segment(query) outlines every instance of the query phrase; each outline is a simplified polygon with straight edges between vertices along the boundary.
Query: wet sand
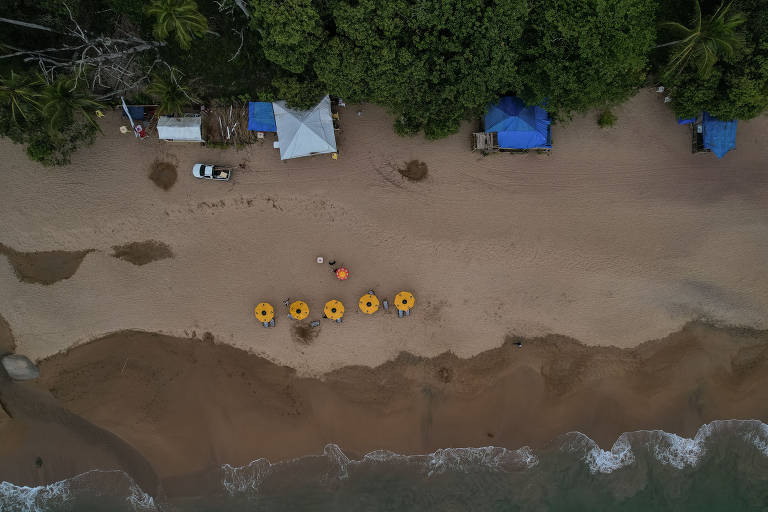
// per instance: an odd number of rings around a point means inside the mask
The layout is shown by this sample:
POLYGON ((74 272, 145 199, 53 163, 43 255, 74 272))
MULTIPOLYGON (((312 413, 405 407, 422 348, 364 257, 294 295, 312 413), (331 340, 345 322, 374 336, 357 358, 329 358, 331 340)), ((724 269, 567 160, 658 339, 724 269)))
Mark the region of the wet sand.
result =
MULTIPOLYGON (((379 448, 407 454, 429 452, 438 448, 496 445, 515 449, 526 444, 537 449, 564 432, 580 430, 608 449, 623 431, 659 429, 691 437, 701 424, 717 419, 768 419, 768 332, 742 329, 723 329, 692 323, 666 338, 645 343, 635 348, 590 347, 572 339, 555 335, 525 340, 521 349, 509 338, 502 346, 463 360, 448 353, 429 359, 404 353, 379 367, 344 367, 327 374, 321 379, 300 377, 296 371, 224 344, 139 332, 116 333, 43 361, 41 382, 68 409, 128 442, 148 459, 171 493, 191 492, 186 480, 222 464, 243 465, 263 456, 275 461, 321 452, 326 443, 336 443, 349 453, 360 455, 379 448)), ((8 459, 0 458, 0 472, 8 459)))
POLYGON ((31 487, 48 484, 84 473, 91 470, 119 470, 129 474, 140 487, 154 496, 160 493, 160 480, 149 462, 134 448, 113 433, 97 426, 66 408, 50 394, 46 388, 34 382, 14 383, 0 366, 0 464, 0 480, 31 487))
POLYGON ((5 256, 20 281, 27 283, 34 283, 48 285, 72 277, 77 271, 86 255, 90 253, 92 249, 73 251, 63 251, 59 250, 49 251, 19 252, 0 243, 0 254, 5 256))

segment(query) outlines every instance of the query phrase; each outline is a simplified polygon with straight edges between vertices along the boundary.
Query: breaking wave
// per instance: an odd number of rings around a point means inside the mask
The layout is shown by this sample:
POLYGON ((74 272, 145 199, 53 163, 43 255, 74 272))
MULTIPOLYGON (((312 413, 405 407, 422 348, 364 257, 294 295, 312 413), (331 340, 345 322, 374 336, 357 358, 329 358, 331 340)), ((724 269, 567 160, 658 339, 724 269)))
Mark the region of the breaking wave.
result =
POLYGON ((335 444, 326 445, 322 455, 307 456, 273 464, 266 459, 259 459, 240 467, 225 465, 221 467, 221 485, 228 494, 257 493, 264 483, 273 476, 285 473, 302 466, 319 483, 350 479, 350 473, 387 465, 410 469, 412 473, 428 478, 450 473, 507 472, 532 470, 558 454, 566 457, 573 463, 580 463, 593 475, 601 474, 606 475, 637 466, 640 458, 646 466, 651 463, 676 470, 695 468, 705 455, 709 446, 740 439, 750 445, 763 457, 768 457, 768 425, 758 420, 721 420, 702 425, 692 439, 659 430, 645 430, 622 433, 609 450, 604 450, 594 441, 580 432, 570 432, 559 437, 550 446, 538 451, 526 446, 516 450, 492 446, 473 448, 446 448, 424 455, 406 455, 384 450, 371 451, 357 460, 351 459, 335 444))
POLYGON ((502 447, 456 448, 439 449, 427 455, 405 455, 385 450, 378 450, 367 453, 359 460, 352 460, 335 444, 327 444, 322 455, 306 456, 272 464, 265 458, 258 459, 244 466, 237 467, 226 464, 221 467, 221 485, 230 494, 258 491, 262 484, 271 474, 284 471, 291 466, 312 463, 323 467, 323 473, 317 476, 320 481, 341 480, 348 479, 350 468, 384 464, 399 464, 416 466, 424 476, 429 477, 449 472, 460 472, 467 473, 480 470, 501 471, 519 470, 535 466, 539 462, 530 447, 524 447, 514 451, 502 447))
POLYGON ((581 454, 591 474, 602 473, 607 474, 635 463, 637 454, 650 454, 657 462, 680 470, 689 467, 694 467, 706 452, 708 443, 713 436, 716 441, 738 436, 759 450, 764 456, 768 457, 768 425, 758 420, 718 420, 701 426, 693 438, 688 438, 658 430, 644 430, 624 433, 619 437, 610 450, 603 450, 589 437, 579 432, 571 432, 562 436, 561 449, 570 453, 581 454))
POLYGON ((8 482, 0 482, 0 510, 18 512, 45 512, 50 510, 63 511, 76 511, 83 508, 84 503, 99 503, 103 505, 109 504, 112 510, 121 511, 151 512, 159 510, 153 497, 144 492, 127 473, 116 470, 110 471, 92 470, 67 479, 43 486, 32 487, 16 485, 8 482))
POLYGON ((763 510, 768 498, 768 425, 757 420, 725 420, 704 424, 691 439, 654 429, 621 434, 607 451, 579 431, 563 434, 541 449, 525 447, 515 450, 491 446, 475 448, 442 448, 428 454, 407 455, 379 449, 358 457, 350 456, 335 444, 327 444, 322 453, 274 463, 262 458, 243 466, 224 465, 212 468, 198 488, 214 494, 158 504, 156 500, 141 490, 130 477, 120 471, 93 471, 45 486, 27 487, 0 482, 0 510, 17 512, 84 511, 158 511, 251 512, 255 510, 283 511, 388 510, 537 510, 541 509, 696 510, 703 503, 717 510, 736 500, 743 505, 739 510, 763 510))

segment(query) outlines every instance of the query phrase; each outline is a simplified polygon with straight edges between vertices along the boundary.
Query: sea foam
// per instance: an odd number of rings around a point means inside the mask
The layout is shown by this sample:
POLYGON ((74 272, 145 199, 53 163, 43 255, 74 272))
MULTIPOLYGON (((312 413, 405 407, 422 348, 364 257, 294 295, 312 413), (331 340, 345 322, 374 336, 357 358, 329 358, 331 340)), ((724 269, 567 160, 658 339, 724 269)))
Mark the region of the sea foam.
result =
POLYGON ((354 466, 363 466, 369 464, 391 463, 410 464, 418 466, 426 478, 452 471, 465 473, 478 470, 505 471, 530 468, 538 464, 538 459, 531 448, 526 446, 516 450, 493 446, 465 448, 451 448, 439 449, 429 454, 405 455, 385 450, 376 450, 368 453, 358 460, 351 460, 336 443, 324 446, 323 455, 311 455, 271 464, 267 459, 261 458, 243 466, 233 466, 225 463, 221 468, 221 483, 226 492, 232 495, 243 493, 258 492, 265 479, 271 474, 290 465, 313 459, 324 458, 328 463, 326 471, 319 477, 320 481, 343 480, 349 478, 349 467, 354 466))
POLYGON ((159 510, 153 497, 143 491, 127 473, 117 470, 106 471, 98 470, 92 470, 72 477, 46 485, 33 487, 16 485, 8 482, 0 482, 0 510, 7 510, 17 512, 41 512, 73 505, 81 494, 87 493, 92 496, 110 496, 124 499, 128 509, 140 512, 147 512, 159 510))

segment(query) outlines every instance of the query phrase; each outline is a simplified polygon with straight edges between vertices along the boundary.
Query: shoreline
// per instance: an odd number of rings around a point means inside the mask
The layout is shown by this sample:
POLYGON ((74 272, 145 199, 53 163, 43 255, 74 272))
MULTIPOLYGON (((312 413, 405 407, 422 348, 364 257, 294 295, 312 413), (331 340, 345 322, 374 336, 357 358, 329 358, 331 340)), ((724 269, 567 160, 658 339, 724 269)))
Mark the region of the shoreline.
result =
MULTIPOLYGON (((300 377, 296 371, 224 344, 138 332, 116 333, 42 361, 40 382, 66 409, 115 434, 145 456, 169 491, 179 493, 222 464, 241 466, 263 457, 274 462, 320 453, 326 444, 335 444, 352 456, 383 449, 407 455, 430 453, 439 448, 484 446, 540 448, 565 432, 580 431, 608 451, 621 433, 642 430, 661 430, 691 438, 702 425, 717 419, 768 419, 768 332, 691 323, 680 331, 631 349, 591 346, 557 335, 525 340, 521 349, 508 340, 504 345, 464 360, 447 352, 431 359, 404 353, 379 367, 346 367, 324 374, 322 379, 300 377)), ((5 462, 0 457, 0 476, 5 462)))

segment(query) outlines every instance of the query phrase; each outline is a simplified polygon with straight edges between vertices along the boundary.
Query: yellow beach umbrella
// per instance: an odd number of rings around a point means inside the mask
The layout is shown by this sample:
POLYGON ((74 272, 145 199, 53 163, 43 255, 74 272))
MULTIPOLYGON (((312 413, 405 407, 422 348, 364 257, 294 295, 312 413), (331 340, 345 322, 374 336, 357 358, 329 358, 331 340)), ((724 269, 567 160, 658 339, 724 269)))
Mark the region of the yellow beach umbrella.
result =
POLYGON ((374 295, 369 293, 362 296, 359 301, 359 306, 361 311, 367 314, 372 314, 376 312, 379 308, 380 303, 378 298, 374 295))
POLYGON ((343 303, 339 301, 334 299, 329 301, 325 304, 324 311, 325 316, 329 319, 333 320, 337 320, 343 317, 344 309, 343 303))
POLYGON ((257 305, 254 310, 255 317, 262 323, 267 323, 271 321, 274 317, 274 309, 272 305, 264 302, 257 305))
POLYGON ((413 295, 409 292, 405 291, 400 291, 395 297, 394 305, 398 309, 402 311, 406 311, 411 309, 415 303, 415 299, 413 295))
POLYGON ((309 314, 309 308, 306 302, 298 300, 292 303, 289 310, 292 317, 296 320, 301 320, 306 318, 309 314))

